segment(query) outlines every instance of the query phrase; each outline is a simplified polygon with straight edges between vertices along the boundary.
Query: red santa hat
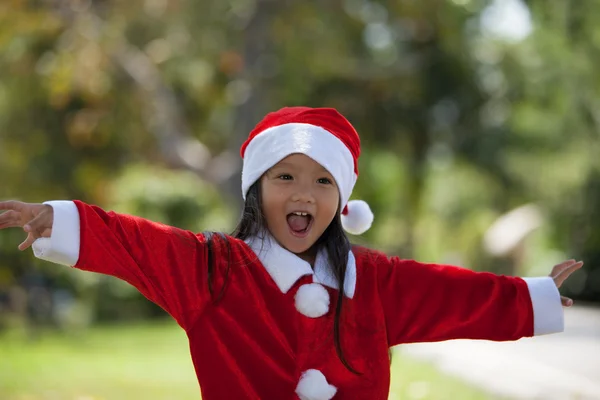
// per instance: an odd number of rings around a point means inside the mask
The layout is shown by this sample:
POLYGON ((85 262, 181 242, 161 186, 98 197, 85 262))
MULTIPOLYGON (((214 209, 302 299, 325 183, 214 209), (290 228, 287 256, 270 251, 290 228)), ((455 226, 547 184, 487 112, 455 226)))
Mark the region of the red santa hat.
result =
POLYGON ((358 235, 369 229, 374 217, 367 203, 359 200, 348 201, 358 177, 358 160, 360 153, 360 140, 356 131, 347 119, 333 108, 288 107, 269 114, 254 128, 241 148, 241 155, 243 159, 242 182, 242 189, 244 200, 249 189, 265 172, 287 156, 297 153, 305 154, 326 168, 335 179, 340 192, 342 210, 342 225, 347 232, 358 235))

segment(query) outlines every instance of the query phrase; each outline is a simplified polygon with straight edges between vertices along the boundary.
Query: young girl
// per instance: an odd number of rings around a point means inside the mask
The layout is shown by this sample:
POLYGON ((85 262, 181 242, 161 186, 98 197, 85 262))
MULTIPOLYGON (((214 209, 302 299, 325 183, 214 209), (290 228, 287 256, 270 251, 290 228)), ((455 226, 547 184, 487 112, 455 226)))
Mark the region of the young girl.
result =
MULTIPOLYGON (((241 221, 232 236, 209 233, 196 234, 131 216, 106 211, 79 201, 31 204, 14 201, 0 202, 0 228, 22 227, 29 237, 18 247, 23 250, 32 245, 36 257, 84 270, 113 275, 132 284, 149 299, 164 308, 186 332, 203 399, 387 399, 390 380, 388 348, 402 343, 436 341, 463 338, 502 341, 563 331, 561 299, 557 287, 583 263, 570 260, 553 267, 550 277, 524 279, 477 272, 453 266, 418 263, 351 245, 343 229, 359 235, 370 227, 373 217, 365 202, 348 201, 358 175, 359 137, 352 125, 336 110, 291 107, 267 115, 250 134, 240 151, 243 158, 242 185, 245 207, 241 221)), ((571 305, 571 299, 562 298, 562 305, 571 305)))

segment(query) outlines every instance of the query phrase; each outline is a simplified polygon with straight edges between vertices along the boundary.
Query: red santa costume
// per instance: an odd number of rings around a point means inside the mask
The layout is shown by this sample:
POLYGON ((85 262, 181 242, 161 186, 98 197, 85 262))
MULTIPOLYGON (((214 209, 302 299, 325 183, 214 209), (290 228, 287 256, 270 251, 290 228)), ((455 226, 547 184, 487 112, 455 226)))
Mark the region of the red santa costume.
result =
MULTIPOLYGON (((213 236, 214 291, 225 290, 221 300, 214 303, 209 292, 207 270, 207 240, 205 236, 131 216, 108 212, 80 201, 68 202, 48 202, 54 209, 54 224, 51 238, 35 241, 34 250, 37 257, 81 269, 115 276, 132 284, 145 296, 165 309, 187 333, 193 362, 204 399, 298 399, 318 400, 341 399, 387 399, 390 380, 388 348, 402 343, 436 341, 463 338, 504 341, 563 330, 562 309, 557 288, 551 278, 521 278, 474 272, 460 267, 424 263, 393 257, 361 247, 353 247, 348 255, 341 320, 341 345, 348 362, 362 374, 353 374, 340 362, 334 346, 333 325, 338 283, 324 251, 319 250, 314 267, 282 247, 269 235, 244 241, 231 237, 213 236)), ((244 167, 242 177, 243 194, 268 169, 289 154, 303 153, 323 165, 336 180, 344 208, 344 227, 357 234, 370 225, 372 217, 364 203, 347 202, 358 175, 357 161, 360 150, 358 136, 348 121, 333 109, 286 108, 269 115, 256 127, 243 147, 244 167), (362 211, 360 222, 353 214, 362 211)))

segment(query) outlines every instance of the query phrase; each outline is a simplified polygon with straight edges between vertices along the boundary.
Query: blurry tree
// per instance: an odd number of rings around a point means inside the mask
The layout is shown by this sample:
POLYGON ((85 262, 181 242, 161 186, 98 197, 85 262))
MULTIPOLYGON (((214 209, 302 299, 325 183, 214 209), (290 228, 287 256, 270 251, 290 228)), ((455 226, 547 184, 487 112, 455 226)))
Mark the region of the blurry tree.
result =
MULTIPOLYGON (((586 259, 587 276, 566 289, 590 299, 600 297, 600 269, 591 268, 600 258, 600 215, 596 206, 600 195, 598 78, 594 75, 600 36, 594 20, 600 13, 599 6, 588 2, 575 7, 569 2, 462 0, 433 1, 344 0, 312 3, 295 0, 233 0, 216 2, 181 0, 40 0, 33 2, 13 0, 0 3, 0 169, 3 173, 0 197, 37 201, 55 198, 75 198, 192 229, 230 229, 234 222, 218 204, 225 202, 235 216, 241 205, 238 149, 248 132, 266 112, 288 105, 333 106, 347 116, 362 135, 363 151, 355 197, 368 200, 376 214, 374 229, 354 241, 371 243, 389 252, 430 261, 459 263, 474 268, 513 273, 545 272, 565 255, 586 259), (504 214, 532 202, 543 212, 543 225, 523 243, 522 267, 487 254, 481 240, 491 225, 504 214), (499 34, 496 28, 506 4, 513 5, 509 34, 499 34)), ((80 295, 106 284, 108 294, 118 292, 113 279, 104 283, 62 268, 52 268, 15 251, 20 232, 0 235, 0 292, 6 293, 24 276, 52 277, 54 286, 69 288, 80 295)), ((116 308, 106 299, 107 315, 116 308)))

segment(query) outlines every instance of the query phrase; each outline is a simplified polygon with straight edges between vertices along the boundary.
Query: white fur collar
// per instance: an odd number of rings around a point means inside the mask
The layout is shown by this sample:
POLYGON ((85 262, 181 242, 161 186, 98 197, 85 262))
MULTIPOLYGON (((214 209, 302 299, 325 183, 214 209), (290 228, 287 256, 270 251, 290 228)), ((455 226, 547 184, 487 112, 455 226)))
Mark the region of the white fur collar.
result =
MULTIPOLYGON (((256 255, 279 288, 283 293, 287 293, 297 280, 306 275, 313 275, 313 282, 318 283, 336 289, 338 288, 338 283, 329 264, 326 252, 322 249, 318 252, 315 263, 314 272, 309 263, 282 247, 271 235, 267 235, 264 239, 257 237, 249 238, 246 242, 256 255)), ((351 250, 348 255, 348 260, 345 277, 344 286, 344 293, 349 298, 353 298, 356 284, 356 260, 351 250)))

